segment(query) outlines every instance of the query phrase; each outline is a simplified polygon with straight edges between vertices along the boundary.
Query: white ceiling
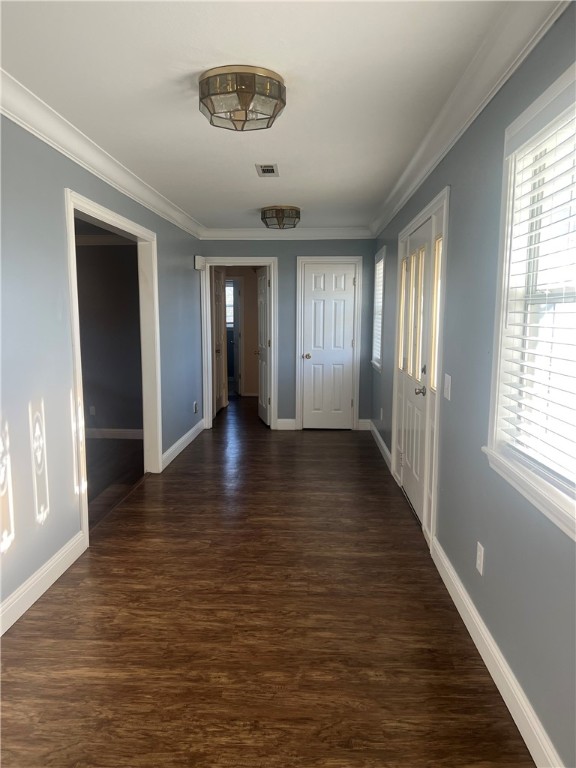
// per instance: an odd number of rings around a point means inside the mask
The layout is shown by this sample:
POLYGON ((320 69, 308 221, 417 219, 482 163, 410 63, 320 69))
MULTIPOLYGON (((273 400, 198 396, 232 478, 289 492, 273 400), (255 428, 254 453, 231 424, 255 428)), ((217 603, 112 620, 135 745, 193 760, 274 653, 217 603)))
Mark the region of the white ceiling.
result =
POLYGON ((399 189, 399 180, 434 124, 452 114, 446 103, 465 73, 469 83, 490 57, 486 41, 523 18, 521 40, 510 40, 507 67, 558 3, 532 2, 175 2, 2 2, 2 68, 170 202, 209 230, 261 230, 259 208, 278 202, 302 206, 301 229, 349 229, 350 233, 373 233, 385 202, 399 189), (260 65, 281 73, 287 85, 287 107, 272 129, 243 134, 212 128, 197 109, 198 75, 207 68, 236 63, 260 65), (280 179, 258 178, 255 163, 278 163, 280 179))

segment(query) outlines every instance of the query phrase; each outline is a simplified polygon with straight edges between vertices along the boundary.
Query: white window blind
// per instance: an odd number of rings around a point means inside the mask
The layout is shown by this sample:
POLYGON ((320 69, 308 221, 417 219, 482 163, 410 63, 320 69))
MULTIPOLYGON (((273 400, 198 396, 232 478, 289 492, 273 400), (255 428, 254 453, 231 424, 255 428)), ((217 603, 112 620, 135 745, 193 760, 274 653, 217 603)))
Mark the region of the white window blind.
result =
POLYGON ((382 358, 382 320, 383 298, 384 262, 383 257, 375 263, 374 294, 373 329, 372 362, 374 366, 381 368, 382 358))
POLYGON ((496 423, 496 448, 507 452, 508 458, 522 464, 530 471, 572 499, 574 495, 576 455, 576 123, 572 106, 509 157, 509 167, 505 283, 500 350, 496 423))

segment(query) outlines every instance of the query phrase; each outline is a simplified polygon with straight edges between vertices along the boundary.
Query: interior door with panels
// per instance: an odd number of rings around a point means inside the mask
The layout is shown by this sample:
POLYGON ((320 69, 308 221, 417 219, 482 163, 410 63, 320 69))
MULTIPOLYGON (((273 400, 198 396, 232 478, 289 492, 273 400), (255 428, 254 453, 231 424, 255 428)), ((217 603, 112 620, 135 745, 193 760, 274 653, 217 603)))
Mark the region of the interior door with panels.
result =
POLYGON ((303 428, 349 429, 353 427, 355 291, 356 264, 327 263, 304 264, 303 283, 303 373, 302 402, 303 428))

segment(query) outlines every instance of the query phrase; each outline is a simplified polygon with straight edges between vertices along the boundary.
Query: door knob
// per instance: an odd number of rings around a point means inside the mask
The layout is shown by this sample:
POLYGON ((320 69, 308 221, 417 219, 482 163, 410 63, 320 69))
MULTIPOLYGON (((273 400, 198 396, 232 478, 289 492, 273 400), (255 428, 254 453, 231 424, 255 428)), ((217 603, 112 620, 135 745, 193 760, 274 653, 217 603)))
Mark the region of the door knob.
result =
POLYGON ((305 359, 311 359, 311 355, 310 353, 307 353, 302 355, 302 357, 305 359))
POLYGON ((426 394, 426 387, 425 385, 420 388, 415 388, 415 394, 417 395, 421 395, 425 396, 426 394))

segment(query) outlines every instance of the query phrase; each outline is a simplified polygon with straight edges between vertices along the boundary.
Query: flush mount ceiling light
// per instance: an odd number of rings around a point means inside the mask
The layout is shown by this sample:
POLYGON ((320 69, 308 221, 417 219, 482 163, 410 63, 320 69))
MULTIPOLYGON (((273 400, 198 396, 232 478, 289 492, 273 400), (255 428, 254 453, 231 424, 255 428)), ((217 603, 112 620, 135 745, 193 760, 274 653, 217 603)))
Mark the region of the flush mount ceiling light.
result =
POLYGON ((203 73, 199 78, 200 101, 199 108, 213 126, 238 131, 245 131, 269 128, 284 108, 286 103, 286 89, 282 77, 273 71, 258 67, 238 65, 213 68, 203 73))
POLYGON ((280 205, 266 207, 261 209, 261 219, 267 228, 282 229, 295 228, 300 220, 300 208, 294 206, 280 205))

